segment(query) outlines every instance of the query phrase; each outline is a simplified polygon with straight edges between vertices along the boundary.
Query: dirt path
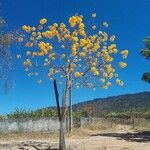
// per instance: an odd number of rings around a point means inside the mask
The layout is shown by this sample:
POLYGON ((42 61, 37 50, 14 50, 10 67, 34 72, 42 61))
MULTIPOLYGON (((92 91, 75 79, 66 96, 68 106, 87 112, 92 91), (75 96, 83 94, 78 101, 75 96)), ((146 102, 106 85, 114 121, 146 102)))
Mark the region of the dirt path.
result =
MULTIPOLYGON (((78 130, 74 131, 71 135, 66 135, 66 139, 68 150, 150 150, 150 132, 132 132, 134 131, 128 129, 127 127, 121 128, 118 127, 117 130, 98 131, 84 130, 78 130)), ((0 150, 46 150, 51 149, 56 150, 58 147, 58 143, 57 136, 56 134, 44 133, 33 133, 27 134, 21 133, 23 134, 18 134, 0 135, 0 150)))

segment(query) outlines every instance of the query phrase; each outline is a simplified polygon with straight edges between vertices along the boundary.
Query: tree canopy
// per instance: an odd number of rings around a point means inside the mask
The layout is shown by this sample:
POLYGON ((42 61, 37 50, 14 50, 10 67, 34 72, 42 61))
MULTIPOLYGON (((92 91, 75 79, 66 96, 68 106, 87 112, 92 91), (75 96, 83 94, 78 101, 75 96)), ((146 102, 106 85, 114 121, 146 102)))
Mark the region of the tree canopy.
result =
MULTIPOLYGON (((142 48, 141 55, 143 56, 147 59, 150 60, 150 37, 148 37, 144 40, 145 46, 143 50, 142 48)), ((142 81, 143 80, 147 82, 150 83, 150 72, 145 72, 142 77, 142 81)))
MULTIPOLYGON (((56 22, 51 25, 47 25, 48 22, 46 18, 41 19, 38 25, 36 26, 23 25, 22 29, 27 34, 18 38, 18 41, 24 43, 28 50, 17 55, 17 58, 24 59, 24 64, 26 71, 29 71, 28 76, 38 76, 44 66, 47 70, 47 77, 51 80, 55 78, 59 79, 59 83, 63 84, 64 79, 71 80, 71 86, 75 86, 78 88, 83 86, 87 86, 93 88, 99 86, 105 89, 112 85, 111 80, 114 78, 116 78, 115 82, 122 86, 125 84, 119 78, 115 67, 125 68, 127 65, 125 61, 121 61, 117 63, 116 54, 120 54, 121 58, 125 60, 128 55, 128 50, 123 50, 119 52, 115 43, 115 35, 108 35, 104 28, 106 28, 109 26, 107 22, 103 22, 102 27, 104 31, 98 30, 98 26, 94 23, 89 26, 84 23, 84 19, 82 15, 75 15, 68 18, 69 25, 62 23, 56 23, 56 22), (35 66, 39 70, 35 73, 35 66), (98 78, 99 84, 97 81, 98 78)), ((97 17, 95 13, 91 15, 93 20, 97 17)), ((38 82, 39 83, 43 82, 41 78, 38 82)))

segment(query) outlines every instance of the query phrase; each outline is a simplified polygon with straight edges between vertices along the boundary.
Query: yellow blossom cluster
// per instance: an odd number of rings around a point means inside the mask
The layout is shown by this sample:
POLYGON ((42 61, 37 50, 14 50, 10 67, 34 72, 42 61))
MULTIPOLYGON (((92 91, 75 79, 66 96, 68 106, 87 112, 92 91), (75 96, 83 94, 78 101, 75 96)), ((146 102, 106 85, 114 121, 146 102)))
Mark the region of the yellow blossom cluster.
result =
POLYGON ((123 62, 119 62, 119 66, 120 68, 124 68, 128 65, 127 64, 123 62))
POLYGON ((30 26, 28 26, 24 25, 23 27, 22 25, 22 30, 26 31, 24 32, 30 33, 31 29, 30 26))
POLYGON ((76 78, 80 78, 83 74, 83 73, 77 71, 76 73, 75 71, 75 76, 76 78))
POLYGON ((72 54, 74 57, 77 53, 78 43, 76 43, 72 45, 72 54))
POLYGON ((115 69, 111 67, 113 66, 110 64, 106 64, 105 67, 107 71, 107 73, 111 73, 115 72, 115 69))
POLYGON ((124 50, 122 51, 121 52, 123 60, 124 59, 126 59, 128 55, 128 50, 124 50))
POLYGON ((78 25, 79 30, 78 28, 78 33, 82 36, 86 36, 85 29, 84 31, 85 27, 85 26, 83 22, 83 16, 79 15, 81 16, 76 15, 74 16, 73 16, 69 18, 69 22, 71 27, 76 27, 74 26, 78 25))
POLYGON ((71 27, 75 27, 77 23, 78 24, 80 25, 78 26, 82 26, 81 22, 82 24, 82 18, 84 17, 80 16, 73 16, 69 18, 69 22, 71 27))
POLYGON ((116 49, 116 44, 112 44, 108 47, 109 53, 113 53, 114 54, 118 52, 117 47, 116 49))
POLYGON ((26 33, 30 33, 31 31, 35 31, 36 30, 35 27, 31 27, 26 25, 23 25, 22 27, 22 31, 23 29, 26 33))
POLYGON ((92 66, 91 68, 91 72, 92 71, 94 76, 98 76, 99 74, 99 73, 98 69, 94 66, 92 66))
POLYGON ((115 38, 115 35, 112 35, 110 38, 110 42, 114 42, 115 38))
POLYGON ((38 52, 38 55, 44 55, 48 54, 48 51, 54 48, 52 46, 51 44, 47 42, 48 43, 42 42, 41 41, 38 45, 38 46, 41 51, 42 52, 38 52))
POLYGON ((47 19, 43 18, 40 20, 40 24, 43 25, 47 23, 47 19))
POLYGON ((113 59, 109 54, 109 53, 106 48, 106 46, 104 46, 102 50, 102 56, 106 62, 112 62, 113 60, 113 59))
POLYGON ((124 82, 117 78, 116 81, 117 84, 121 86, 125 85, 124 84, 124 82))

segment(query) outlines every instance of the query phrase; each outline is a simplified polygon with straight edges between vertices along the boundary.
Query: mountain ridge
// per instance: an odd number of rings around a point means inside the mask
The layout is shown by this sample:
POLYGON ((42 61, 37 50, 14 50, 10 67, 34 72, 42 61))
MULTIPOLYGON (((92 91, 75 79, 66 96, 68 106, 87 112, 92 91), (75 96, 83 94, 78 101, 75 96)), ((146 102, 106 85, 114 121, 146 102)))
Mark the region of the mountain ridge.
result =
POLYGON ((106 113, 108 113, 114 111, 122 111, 127 109, 140 108, 150 108, 150 91, 144 91, 144 92, 128 94, 121 95, 115 96, 111 96, 104 98, 96 98, 92 100, 89 100, 84 102, 78 103, 73 105, 73 109, 74 111, 87 109, 87 110, 91 111, 94 116, 100 116, 106 113))

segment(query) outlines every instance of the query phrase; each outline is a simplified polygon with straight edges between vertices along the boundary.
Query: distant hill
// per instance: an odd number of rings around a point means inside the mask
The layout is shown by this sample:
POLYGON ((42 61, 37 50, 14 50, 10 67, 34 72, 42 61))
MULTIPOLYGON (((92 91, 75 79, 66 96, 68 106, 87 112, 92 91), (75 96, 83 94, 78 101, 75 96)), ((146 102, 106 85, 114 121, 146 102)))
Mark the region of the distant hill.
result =
POLYGON ((92 115, 97 116, 102 116, 104 114, 111 112, 122 111, 134 108, 150 108, 150 92, 141 92, 143 93, 129 94, 121 95, 117 96, 113 96, 105 98, 97 98, 93 100, 88 101, 76 104, 77 105, 73 105, 73 109, 74 111, 81 110, 85 110, 85 109, 89 111, 89 113, 92 113, 92 115))
MULTIPOLYGON (((141 92, 143 93, 129 94, 121 95, 117 96, 113 96, 105 98, 99 98, 92 100, 76 104, 73 105, 73 109, 74 113, 73 112, 74 117, 79 118, 82 116, 89 117, 87 116, 91 116, 98 117, 103 116, 113 112, 118 113, 123 112, 132 111, 133 108, 143 117, 144 114, 147 118, 150 118, 150 92, 141 92), (138 112, 137 110, 138 108, 138 112)), ((56 107, 46 107, 48 108, 44 108, 38 109, 34 111, 28 111, 24 110, 16 109, 16 111, 10 114, 4 115, 0 115, 0 119, 7 118, 11 118, 15 119, 20 118, 30 118, 49 117, 58 117, 58 113, 57 112, 56 107)))

